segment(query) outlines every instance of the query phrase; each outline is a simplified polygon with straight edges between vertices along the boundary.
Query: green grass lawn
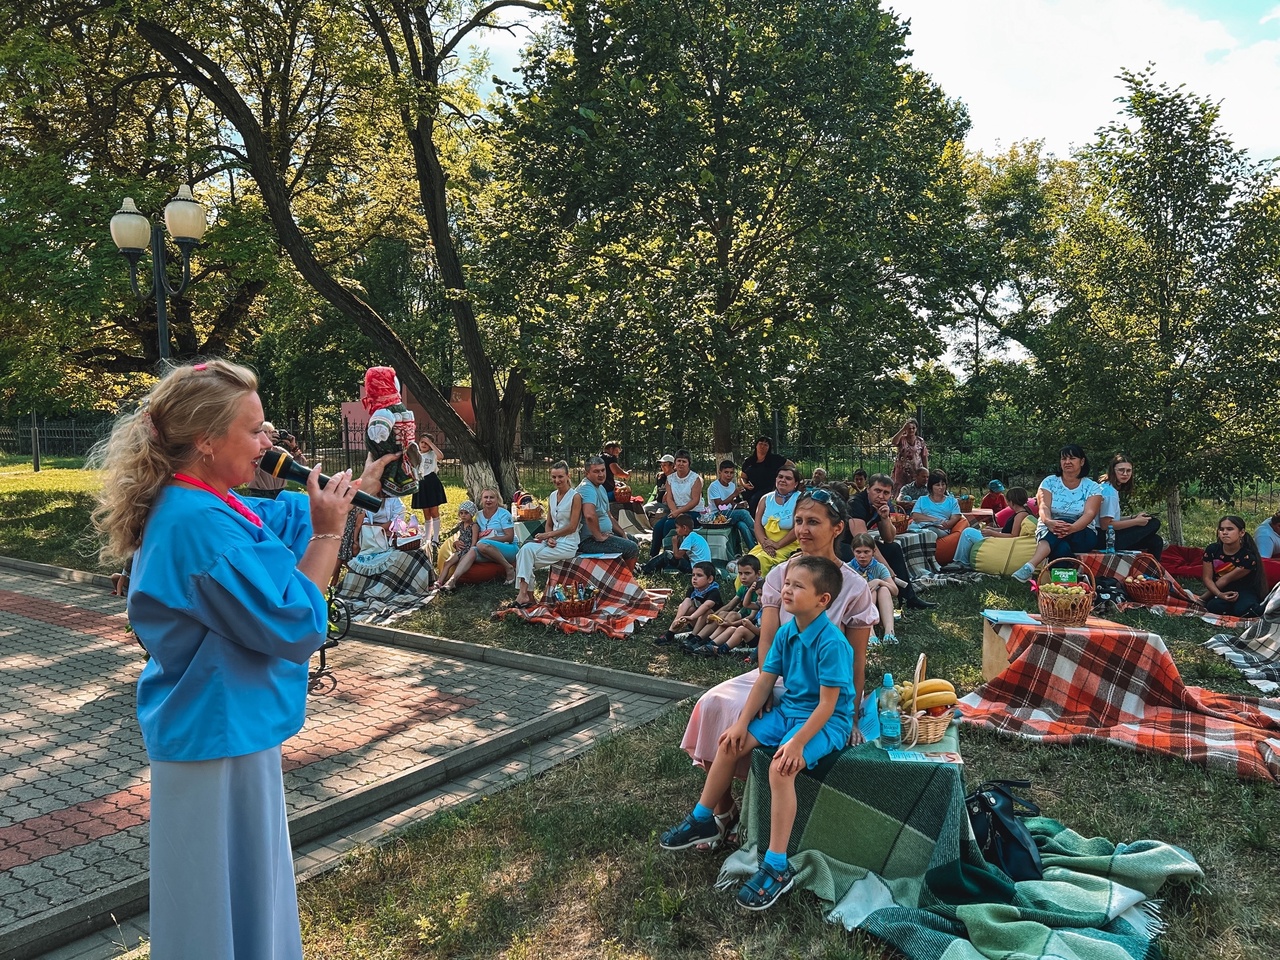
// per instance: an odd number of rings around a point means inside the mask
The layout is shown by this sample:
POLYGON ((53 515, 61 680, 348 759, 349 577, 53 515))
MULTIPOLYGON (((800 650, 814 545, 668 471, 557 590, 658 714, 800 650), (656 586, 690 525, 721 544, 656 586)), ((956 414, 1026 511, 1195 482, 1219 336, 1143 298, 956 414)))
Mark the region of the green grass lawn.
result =
MULTIPOLYGON (((353 856, 341 870, 300 886, 307 957, 321 959, 426 957, 532 958, 846 958, 886 956, 876 941, 825 924, 820 903, 807 893, 794 894, 765 916, 747 915, 732 906, 732 895, 712 888, 721 855, 662 855, 654 835, 688 811, 702 780, 677 745, 689 712, 687 704, 653 725, 606 740, 585 756, 477 804, 409 829, 394 843, 353 856)), ((969 784, 993 777, 1032 779, 1031 797, 1050 815, 1081 833, 1123 842, 1152 837, 1191 850, 1208 874, 1204 890, 1172 890, 1163 908, 1170 928, 1162 944, 1172 958, 1272 958, 1280 948, 1280 793, 1270 784, 1246 783, 1172 759, 1142 755, 1101 743, 1069 748, 1042 746, 965 728, 961 736, 969 784)), ((673 611, 625 642, 563 633, 536 626, 490 619, 492 611, 512 590, 493 585, 462 589, 398 624, 408 629, 710 685, 742 669, 735 663, 689 657, 651 644, 673 611)), ((1032 606, 1026 586, 989 578, 980 583, 929 591, 938 608, 911 613, 898 624, 899 647, 873 648, 868 673, 908 674, 919 652, 928 653, 931 675, 947 677, 966 693, 980 682, 982 608, 1032 606)), ((94 570, 83 543, 95 474, 69 468, 47 469, 37 478, 19 464, 0 464, 0 553, 94 570)), ((1216 630, 1198 620, 1125 613, 1116 618, 1162 635, 1188 683, 1235 694, 1254 692, 1234 670, 1199 646, 1216 630)), ((1217 514, 1197 505, 1186 519, 1189 540, 1208 543, 1217 514)), ((681 587, 679 577, 656 577, 649 584, 681 587)), ((463 499, 461 489, 450 488, 451 505, 463 499)))

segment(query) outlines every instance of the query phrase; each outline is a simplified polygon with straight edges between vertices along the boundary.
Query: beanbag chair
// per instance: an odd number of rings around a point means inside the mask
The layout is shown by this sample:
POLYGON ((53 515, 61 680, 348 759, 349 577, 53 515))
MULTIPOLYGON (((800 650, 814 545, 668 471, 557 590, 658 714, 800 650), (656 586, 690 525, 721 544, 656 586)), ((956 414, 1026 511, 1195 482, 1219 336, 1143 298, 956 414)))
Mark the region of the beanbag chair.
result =
POLYGON ((979 572, 999 576, 1009 576, 1020 567, 1030 561, 1035 549, 1036 542, 1034 536, 1036 525, 1036 519, 1029 516, 1024 518, 1020 535, 1016 538, 997 537, 984 539, 974 550, 970 558, 971 565, 979 572))
POLYGON ((474 584, 485 583, 504 578, 504 568, 501 564, 494 562, 476 562, 456 581, 460 584, 474 584))
POLYGON ((969 525, 966 519, 962 517, 950 533, 936 541, 935 554, 936 560, 939 566, 945 566, 953 561, 958 544, 960 535, 969 525))
POLYGON ((1199 579, 1202 573, 1203 555, 1203 548, 1169 545, 1164 548, 1161 559, 1161 563, 1168 572, 1176 577, 1199 579))

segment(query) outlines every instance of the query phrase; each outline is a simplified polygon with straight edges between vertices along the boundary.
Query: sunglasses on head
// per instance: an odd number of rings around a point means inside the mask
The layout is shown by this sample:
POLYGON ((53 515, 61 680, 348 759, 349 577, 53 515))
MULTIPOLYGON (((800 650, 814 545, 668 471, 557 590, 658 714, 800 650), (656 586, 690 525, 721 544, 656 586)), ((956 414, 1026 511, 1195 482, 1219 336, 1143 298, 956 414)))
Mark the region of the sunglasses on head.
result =
POLYGON ((834 503, 835 498, 829 490, 820 488, 810 491, 806 491, 800 499, 809 499, 827 505, 834 503))

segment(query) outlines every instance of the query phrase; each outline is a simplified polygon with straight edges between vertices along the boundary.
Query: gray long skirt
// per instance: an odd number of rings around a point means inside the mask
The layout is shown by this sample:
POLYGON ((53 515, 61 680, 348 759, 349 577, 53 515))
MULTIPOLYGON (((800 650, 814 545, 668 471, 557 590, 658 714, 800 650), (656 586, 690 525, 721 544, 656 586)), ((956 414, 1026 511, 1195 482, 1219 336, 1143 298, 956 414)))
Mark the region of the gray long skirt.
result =
POLYGON ((151 762, 150 884, 150 956, 158 960, 302 960, 295 880, 282 781, 280 746, 241 757, 191 762, 151 762))

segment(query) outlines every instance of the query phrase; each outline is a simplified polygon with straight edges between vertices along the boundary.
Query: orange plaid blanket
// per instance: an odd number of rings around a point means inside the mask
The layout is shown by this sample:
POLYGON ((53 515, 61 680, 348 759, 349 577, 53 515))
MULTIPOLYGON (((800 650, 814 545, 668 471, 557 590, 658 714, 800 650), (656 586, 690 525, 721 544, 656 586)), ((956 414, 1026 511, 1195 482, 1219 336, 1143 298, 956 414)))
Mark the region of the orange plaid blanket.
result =
MULTIPOLYGON (((1254 619, 1210 613, 1165 569, 1164 576, 1169 585, 1168 599, 1160 603, 1150 605, 1127 601, 1119 605, 1120 610, 1141 609, 1160 615, 1197 617, 1207 623, 1231 628, 1252 623, 1254 619)), ((1136 552, 1119 552, 1112 554, 1093 552, 1076 555, 1076 559, 1088 568, 1095 577, 1111 577, 1123 581, 1140 553, 1136 552)))
POLYGON ((557 585, 591 586, 597 591, 594 611, 585 616, 566 618, 540 601, 529 607, 505 607, 494 613, 496 619, 514 616, 532 623, 539 623, 557 627, 567 634, 577 632, 601 632, 613 638, 621 638, 631 634, 637 625, 643 625, 661 614, 670 590, 647 590, 639 585, 621 556, 579 556, 572 559, 557 562, 549 568, 546 592, 551 593, 557 585))
POLYGON ((1280 700, 1225 695, 1185 685, 1161 637, 1106 621, 1093 620, 1081 627, 1011 624, 998 629, 1006 641, 1010 663, 1003 672, 961 700, 962 721, 976 726, 1047 743, 1066 744, 1092 739, 1102 739, 1131 749, 1169 754, 1205 767, 1229 771, 1239 778, 1280 780, 1280 700))

